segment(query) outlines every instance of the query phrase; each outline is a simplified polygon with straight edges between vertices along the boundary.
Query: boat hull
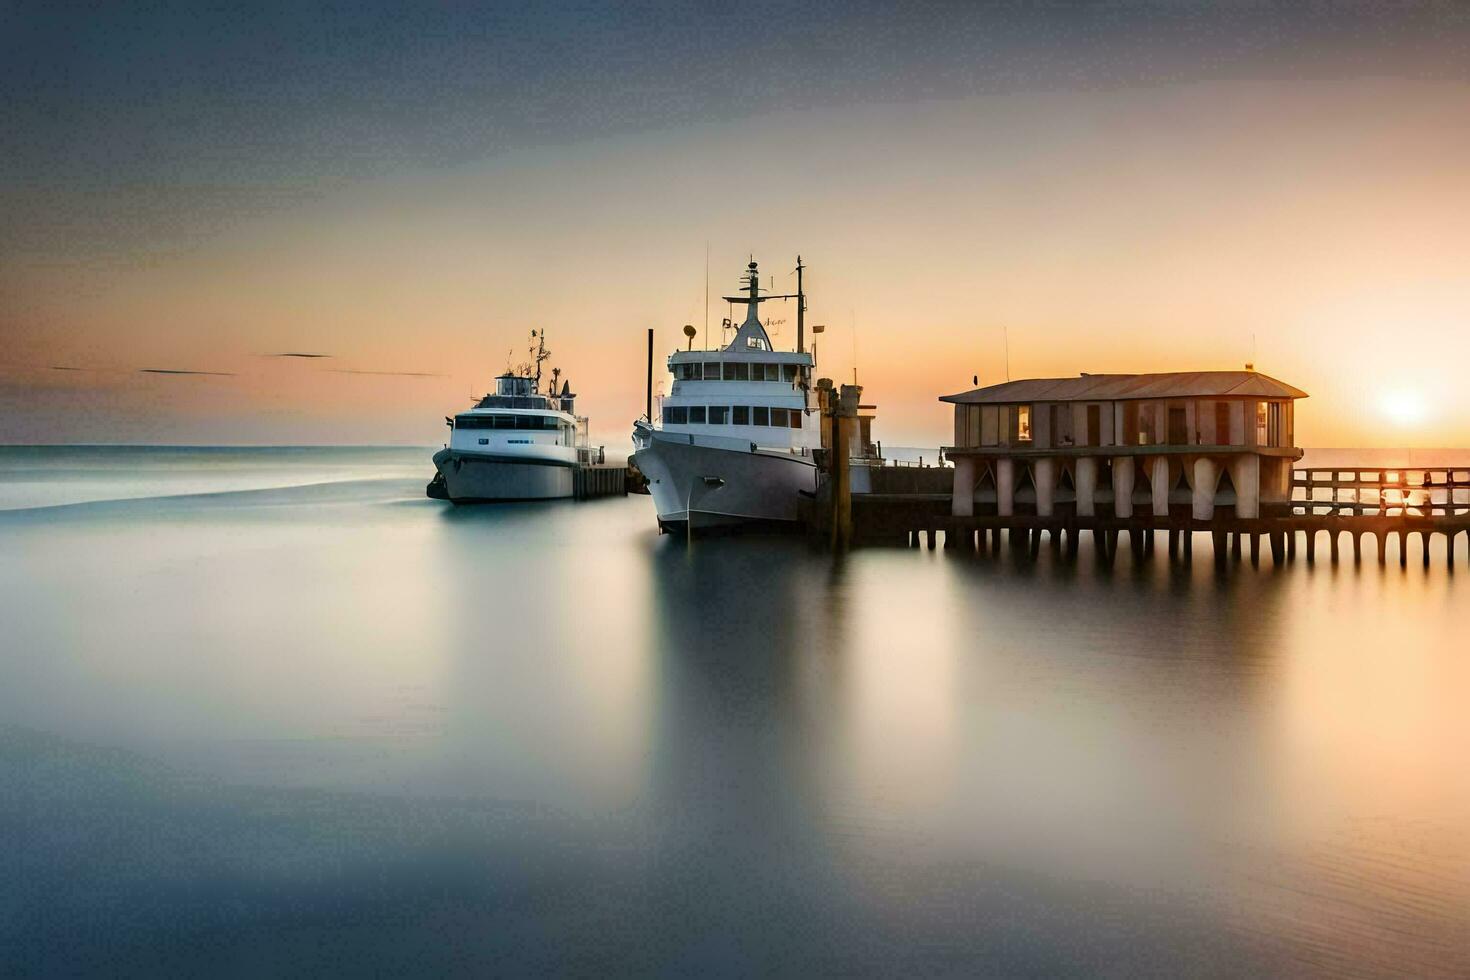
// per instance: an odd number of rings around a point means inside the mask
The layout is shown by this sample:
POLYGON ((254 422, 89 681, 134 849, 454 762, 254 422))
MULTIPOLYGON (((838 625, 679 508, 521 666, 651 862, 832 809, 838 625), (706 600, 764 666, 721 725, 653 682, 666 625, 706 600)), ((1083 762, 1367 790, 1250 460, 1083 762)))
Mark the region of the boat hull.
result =
POLYGON ((445 449, 436 453, 433 458, 437 471, 443 482, 443 497, 457 504, 557 499, 573 497, 574 491, 574 464, 556 461, 528 460, 489 454, 477 454, 445 449))
POLYGON ((660 433, 649 433, 634 453, 635 464, 646 477, 661 529, 704 531, 753 525, 795 526, 798 519, 798 503, 801 493, 815 490, 816 468, 811 459, 772 452, 751 452, 690 443, 679 437, 666 438, 660 433))

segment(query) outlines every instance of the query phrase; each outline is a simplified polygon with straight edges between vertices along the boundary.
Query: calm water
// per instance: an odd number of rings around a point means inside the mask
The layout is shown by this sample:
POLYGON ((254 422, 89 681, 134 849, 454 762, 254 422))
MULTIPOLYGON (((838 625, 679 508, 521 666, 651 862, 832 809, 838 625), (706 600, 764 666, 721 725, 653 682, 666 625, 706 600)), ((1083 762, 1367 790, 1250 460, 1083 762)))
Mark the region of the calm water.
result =
POLYGON ((1470 568, 1356 565, 1170 569, 1163 554, 1145 566, 1023 561, 900 549, 862 549, 840 563, 798 541, 754 537, 685 543, 656 533, 648 498, 455 509, 422 497, 429 470, 424 451, 0 451, 0 939, 0 973, 161 972, 846 972, 1006 974, 1458 974, 1470 972, 1470 568))

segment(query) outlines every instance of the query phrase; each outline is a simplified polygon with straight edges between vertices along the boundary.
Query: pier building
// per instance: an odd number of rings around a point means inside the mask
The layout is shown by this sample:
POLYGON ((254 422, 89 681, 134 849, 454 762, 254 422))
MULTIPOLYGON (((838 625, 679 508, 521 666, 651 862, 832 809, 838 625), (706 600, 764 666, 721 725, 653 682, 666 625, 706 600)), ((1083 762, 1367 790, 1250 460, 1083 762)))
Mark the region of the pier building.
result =
POLYGON ((1132 374, 1083 374, 1078 377, 1016 380, 940 397, 954 406, 954 443, 943 450, 954 466, 951 514, 957 518, 986 513, 1002 517, 1180 517, 1209 522, 1218 516, 1251 519, 1285 513, 1290 508, 1293 464, 1303 456, 1294 439, 1294 401, 1307 393, 1252 370, 1132 374))

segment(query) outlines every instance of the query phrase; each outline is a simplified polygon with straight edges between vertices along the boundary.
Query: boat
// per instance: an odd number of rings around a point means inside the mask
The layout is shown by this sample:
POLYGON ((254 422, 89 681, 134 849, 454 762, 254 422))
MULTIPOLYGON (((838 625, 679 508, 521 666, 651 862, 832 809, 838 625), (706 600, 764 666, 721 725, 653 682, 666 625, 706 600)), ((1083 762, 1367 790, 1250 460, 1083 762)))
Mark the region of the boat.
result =
POLYGON ((785 295, 761 294, 758 265, 752 257, 742 278, 743 294, 724 298, 747 309, 730 342, 715 349, 693 350, 693 327, 685 327, 689 348, 671 353, 666 364, 673 375, 672 392, 662 400, 659 420, 646 416, 634 423, 634 463, 646 478, 661 531, 695 532, 757 524, 792 528, 798 519, 798 499, 816 492, 819 478, 816 452, 822 447, 821 414, 811 395, 814 354, 805 350, 805 295, 802 288, 803 265, 797 257, 797 293, 785 295), (776 351, 760 315, 760 304, 773 300, 796 300, 796 350, 776 351))
POLYGON ((546 500, 572 497, 575 493, 577 468, 600 462, 600 452, 588 446, 588 418, 575 415, 575 395, 556 369, 552 371, 548 391, 541 392, 542 365, 549 357, 544 330, 532 332, 531 362, 495 377, 495 391, 477 400, 470 409, 444 419, 451 432, 449 442, 432 457, 437 473, 427 488, 427 496, 459 503, 546 500))

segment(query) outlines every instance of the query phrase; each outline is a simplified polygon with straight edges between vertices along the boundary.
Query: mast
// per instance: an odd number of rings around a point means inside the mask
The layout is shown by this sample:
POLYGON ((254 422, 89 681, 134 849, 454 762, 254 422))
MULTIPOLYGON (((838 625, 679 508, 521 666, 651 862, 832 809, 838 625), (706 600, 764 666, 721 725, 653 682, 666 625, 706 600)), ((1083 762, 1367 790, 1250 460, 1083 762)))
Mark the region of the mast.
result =
POLYGON ((804 316, 806 305, 803 287, 803 272, 804 268, 800 255, 798 255, 796 268, 797 280, 797 332, 796 353, 804 353, 804 316))

